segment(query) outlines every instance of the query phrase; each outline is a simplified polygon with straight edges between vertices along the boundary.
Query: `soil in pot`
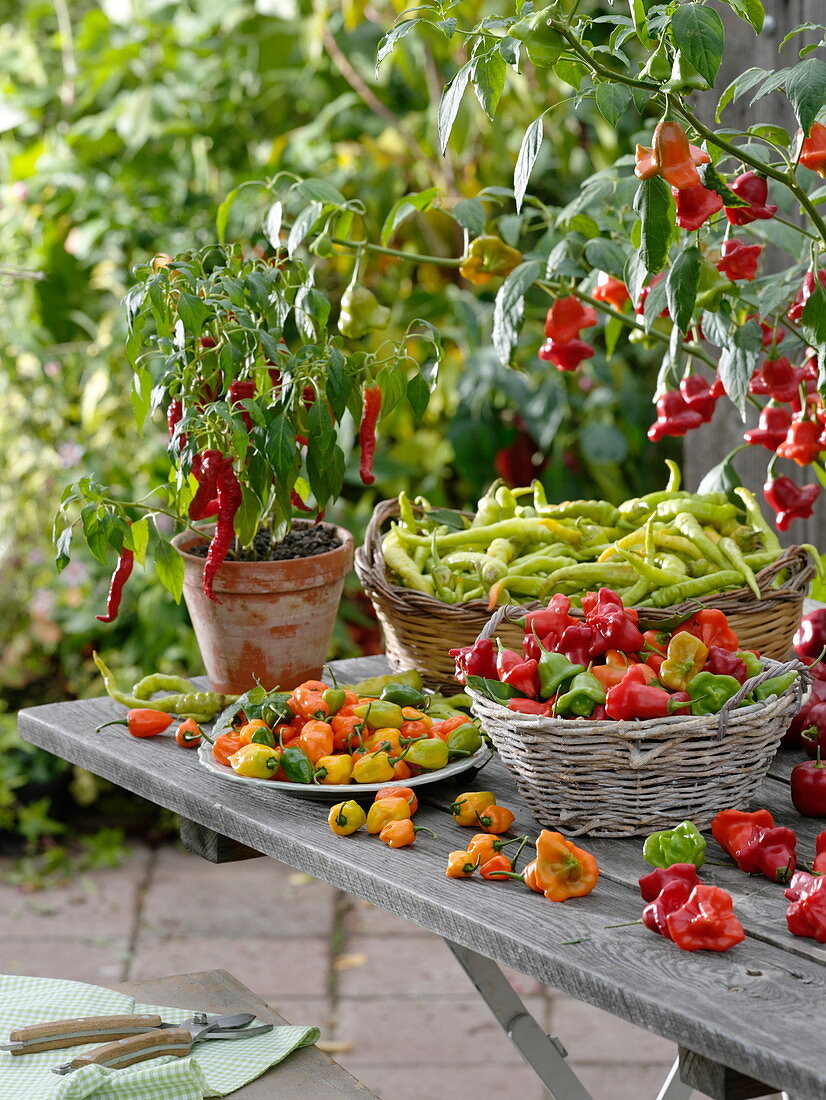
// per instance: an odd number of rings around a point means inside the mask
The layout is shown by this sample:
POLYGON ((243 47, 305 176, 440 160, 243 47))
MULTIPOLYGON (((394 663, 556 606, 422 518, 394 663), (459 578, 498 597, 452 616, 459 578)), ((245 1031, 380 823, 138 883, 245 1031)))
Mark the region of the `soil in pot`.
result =
MULTIPOLYGON (((324 553, 337 548, 342 544, 335 527, 324 524, 317 524, 306 528, 293 528, 281 542, 274 542, 270 530, 258 531, 250 548, 242 548, 237 555, 231 551, 227 556, 226 561, 260 562, 292 560, 324 553)), ((205 543, 188 548, 187 552, 195 556, 206 557, 209 545, 205 543)))

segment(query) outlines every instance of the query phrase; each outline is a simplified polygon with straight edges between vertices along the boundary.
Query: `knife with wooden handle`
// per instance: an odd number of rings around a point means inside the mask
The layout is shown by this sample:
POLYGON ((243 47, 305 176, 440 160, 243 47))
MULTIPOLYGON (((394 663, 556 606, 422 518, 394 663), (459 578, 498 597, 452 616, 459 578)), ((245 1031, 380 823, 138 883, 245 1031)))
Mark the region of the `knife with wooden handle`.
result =
POLYGON ((19 1055, 85 1044, 98 1040, 109 1042, 143 1034, 161 1026, 161 1016, 144 1014, 84 1017, 34 1025, 11 1031, 8 1043, 0 1044, 0 1049, 19 1055))
POLYGON ((185 1029, 170 1028, 165 1030, 155 1030, 104 1044, 76 1057, 70 1062, 56 1068, 54 1072, 64 1074, 93 1064, 115 1069, 124 1068, 139 1062, 162 1056, 184 1057, 190 1053, 193 1041, 192 1033, 185 1029))

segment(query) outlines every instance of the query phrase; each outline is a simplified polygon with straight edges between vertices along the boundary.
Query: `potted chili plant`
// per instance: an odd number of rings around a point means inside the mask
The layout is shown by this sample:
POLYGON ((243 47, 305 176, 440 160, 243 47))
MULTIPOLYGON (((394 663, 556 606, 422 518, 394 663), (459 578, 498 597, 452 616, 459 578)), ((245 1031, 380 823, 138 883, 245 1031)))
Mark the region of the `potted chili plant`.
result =
POLYGON ((134 371, 133 402, 139 431, 151 413, 162 409, 168 426, 169 479, 145 500, 122 500, 86 477, 65 490, 55 530, 59 569, 68 562, 73 528, 79 526, 91 552, 103 562, 114 550, 118 556, 103 622, 117 617, 123 587, 136 562, 143 565, 151 547, 159 579, 176 600, 185 597, 209 677, 218 691, 244 691, 257 682, 291 684, 318 674, 325 659, 344 579, 352 560, 352 536, 342 528, 322 522, 326 509, 341 493, 346 467, 345 445, 357 429, 362 482, 371 484, 377 421, 403 398, 421 416, 429 390, 404 344, 387 341, 368 351, 358 345, 360 338, 386 325, 389 314, 366 288, 351 285, 342 299, 338 336, 329 333, 330 298, 314 285, 315 270, 277 245, 270 254, 218 245, 176 257, 158 256, 138 273, 138 282, 125 299, 129 330, 127 348, 134 371))

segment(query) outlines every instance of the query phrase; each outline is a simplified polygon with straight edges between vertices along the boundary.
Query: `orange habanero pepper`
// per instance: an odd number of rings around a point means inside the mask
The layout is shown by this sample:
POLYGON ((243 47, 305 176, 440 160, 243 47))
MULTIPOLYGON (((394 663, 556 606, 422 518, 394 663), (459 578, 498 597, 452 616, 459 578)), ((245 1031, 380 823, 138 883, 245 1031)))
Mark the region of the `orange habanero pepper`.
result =
POLYGON ((355 716, 342 716, 340 712, 332 718, 330 723, 333 733, 333 748, 337 751, 350 751, 362 743, 360 733, 363 728, 363 720, 355 716))
POLYGON ((308 680, 294 689, 288 701, 289 705, 297 717, 309 718, 323 718, 329 715, 329 707, 323 698, 323 694, 329 686, 320 681, 308 680))
POLYGON ((471 876, 478 867, 480 862, 479 857, 471 856, 467 851, 461 850, 450 852, 448 859, 448 865, 445 873, 447 877, 456 878, 466 878, 471 876))
POLYGON ((535 875, 537 886, 550 901, 563 901, 569 898, 583 896, 591 892, 597 883, 599 873, 595 858, 566 839, 558 832, 542 830, 536 842, 535 875))
POLYGON ((314 765, 323 757, 331 755, 333 750, 333 732, 331 727, 328 723, 317 720, 310 720, 302 729, 297 739, 297 746, 304 751, 314 765))
POLYGON ((494 856, 481 864, 480 871, 481 877, 491 880, 508 881, 508 876, 512 871, 512 863, 509 858, 501 854, 494 856))
POLYGON ((514 814, 507 808, 496 805, 488 805, 481 812, 477 811, 477 821, 480 828, 486 833, 499 834, 506 832, 514 821, 514 814))
POLYGON ((477 812, 481 810, 496 804, 495 796, 489 790, 479 792, 466 792, 459 795, 449 808, 457 825, 470 827, 478 827, 477 812))
POLYGON ((219 736, 215 740, 212 747, 212 754, 216 761, 221 764, 229 767, 229 757, 235 754, 242 746, 240 739, 232 734, 227 733, 219 736))
POLYGON ((415 792, 409 787, 391 785, 393 786, 384 786, 377 791, 374 797, 374 801, 378 801, 389 798, 402 798, 406 800, 410 807, 411 816, 415 814, 418 809, 418 801, 415 792))
POLYGON ((267 723, 260 719, 255 719, 248 722, 237 731, 237 735, 240 741, 242 746, 251 743, 251 739, 256 730, 261 729, 269 729, 267 723))

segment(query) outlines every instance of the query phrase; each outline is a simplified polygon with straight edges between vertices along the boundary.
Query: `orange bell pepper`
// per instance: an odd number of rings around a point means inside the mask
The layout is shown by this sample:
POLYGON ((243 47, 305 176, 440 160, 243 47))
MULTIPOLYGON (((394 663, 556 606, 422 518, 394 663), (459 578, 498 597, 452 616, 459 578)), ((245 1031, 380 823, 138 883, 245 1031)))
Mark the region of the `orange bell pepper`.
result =
POLYGON ((496 805, 495 797, 489 790, 479 792, 467 792, 459 795, 449 808, 457 825, 478 827, 477 812, 489 807, 496 805))
POLYGON ((445 873, 447 877, 456 878, 466 878, 471 876, 479 866, 480 860, 478 856, 471 856, 466 850, 458 850, 450 853, 448 859, 448 865, 445 873))
POLYGON ((598 880, 598 867, 594 857, 564 838, 561 833, 546 830, 542 830, 536 842, 537 857, 535 863, 535 875, 536 885, 533 889, 539 888, 550 901, 563 901, 572 897, 584 896, 593 890, 598 880))
POLYGON ((414 791, 409 787, 397 786, 393 785, 380 788, 375 794, 374 801, 378 801, 389 798, 402 798, 408 801, 410 808, 411 816, 415 814, 418 809, 418 800, 414 791))
POLYGON ((328 723, 316 720, 310 720, 303 728, 297 739, 297 746, 304 751, 314 765, 323 757, 331 755, 333 751, 333 735, 332 728, 328 723))
POLYGON ((486 833, 499 834, 506 832, 514 821, 514 814, 506 807, 495 805, 489 805, 476 814, 479 827, 486 833))

